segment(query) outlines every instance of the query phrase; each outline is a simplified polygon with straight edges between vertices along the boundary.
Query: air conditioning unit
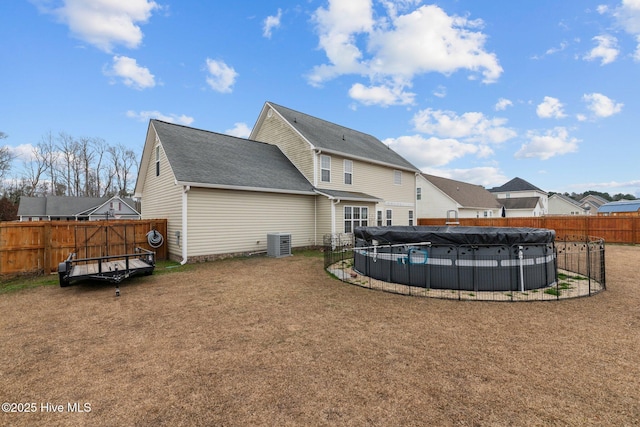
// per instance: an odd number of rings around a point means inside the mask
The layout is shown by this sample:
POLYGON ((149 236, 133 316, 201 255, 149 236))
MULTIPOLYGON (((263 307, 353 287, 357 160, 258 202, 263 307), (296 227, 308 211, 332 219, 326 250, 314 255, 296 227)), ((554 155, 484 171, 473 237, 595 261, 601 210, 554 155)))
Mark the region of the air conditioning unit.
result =
POLYGON ((291 233, 269 233, 267 236, 267 255, 271 257, 280 257, 291 256, 291 233))

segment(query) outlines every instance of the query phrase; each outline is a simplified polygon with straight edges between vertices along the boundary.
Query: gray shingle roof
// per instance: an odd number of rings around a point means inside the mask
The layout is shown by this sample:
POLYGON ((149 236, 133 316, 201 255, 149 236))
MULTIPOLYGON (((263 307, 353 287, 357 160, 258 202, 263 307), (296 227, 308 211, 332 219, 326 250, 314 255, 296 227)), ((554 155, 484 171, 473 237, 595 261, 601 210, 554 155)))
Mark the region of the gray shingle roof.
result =
POLYGON ((383 201, 383 199, 378 198, 374 196, 369 195, 365 193, 357 192, 352 192, 336 190, 320 189, 316 189, 316 192, 319 194, 330 196, 337 199, 350 201, 377 202, 383 201))
POLYGON ((273 103, 269 102, 267 104, 277 111, 281 116, 316 148, 343 154, 348 157, 352 157, 412 170, 418 172, 417 168, 393 150, 376 138, 370 135, 308 115, 273 103))
POLYGON ((150 121, 156 131, 175 176, 178 182, 216 186, 242 187, 289 192, 313 192, 313 187, 286 157, 277 146, 268 144, 155 120, 150 121))
POLYGON ((426 174, 422 174, 423 177, 463 207, 478 208, 485 208, 496 209, 502 207, 494 195, 481 186, 454 180, 426 174))
POLYGON ((491 192, 520 191, 539 191, 545 193, 547 193, 523 179, 516 177, 503 185, 499 187, 495 187, 489 190, 491 192))
POLYGON ((535 197, 519 197, 515 198, 511 198, 501 199, 499 201, 503 204, 506 209, 534 209, 538 203, 541 198, 535 197))
MULTIPOLYGON (((40 216, 63 217, 69 217, 82 214, 87 215, 112 198, 110 197, 76 197, 60 196, 30 197, 22 196, 20 200, 18 211, 18 216, 40 216)), ((132 208, 136 205, 131 198, 124 198, 123 201, 132 208)))

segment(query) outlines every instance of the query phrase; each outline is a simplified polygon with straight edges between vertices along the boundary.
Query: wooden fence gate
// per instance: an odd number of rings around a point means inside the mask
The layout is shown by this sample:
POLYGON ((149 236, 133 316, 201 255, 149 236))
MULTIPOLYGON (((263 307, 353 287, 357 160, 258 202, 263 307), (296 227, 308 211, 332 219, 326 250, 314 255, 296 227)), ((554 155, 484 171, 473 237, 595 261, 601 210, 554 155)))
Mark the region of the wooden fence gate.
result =
POLYGON ((80 257, 85 258, 132 253, 135 247, 139 247, 156 252, 156 260, 163 260, 167 258, 166 242, 157 248, 152 248, 148 242, 147 233, 156 229, 166 239, 167 219, 155 219, 151 220, 65 221, 20 222, 0 222, 0 277, 24 274, 57 272, 58 264, 66 259, 70 253, 75 253, 80 257))

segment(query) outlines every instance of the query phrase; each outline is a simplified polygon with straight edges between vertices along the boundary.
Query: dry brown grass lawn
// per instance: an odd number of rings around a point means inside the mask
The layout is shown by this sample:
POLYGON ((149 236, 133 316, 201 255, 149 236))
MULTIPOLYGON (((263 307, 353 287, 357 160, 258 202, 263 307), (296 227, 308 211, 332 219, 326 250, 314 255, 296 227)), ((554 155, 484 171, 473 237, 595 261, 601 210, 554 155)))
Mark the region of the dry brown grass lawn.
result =
POLYGON ((3 402, 36 403, 36 413, 0 413, 0 425, 178 426, 183 425, 269 426, 359 425, 507 425, 608 426, 639 425, 640 413, 640 247, 607 246, 607 290, 593 297, 553 302, 505 303, 452 301, 396 295, 345 284, 329 277, 322 269, 322 258, 300 255, 278 259, 265 258, 235 259, 198 265, 189 271, 132 279, 121 286, 122 295, 116 299, 113 285, 86 284, 65 288, 48 286, 0 295, 0 398, 3 402), (67 403, 90 403, 90 413, 69 413, 67 403), (64 413, 43 412, 45 403, 64 406, 64 413))

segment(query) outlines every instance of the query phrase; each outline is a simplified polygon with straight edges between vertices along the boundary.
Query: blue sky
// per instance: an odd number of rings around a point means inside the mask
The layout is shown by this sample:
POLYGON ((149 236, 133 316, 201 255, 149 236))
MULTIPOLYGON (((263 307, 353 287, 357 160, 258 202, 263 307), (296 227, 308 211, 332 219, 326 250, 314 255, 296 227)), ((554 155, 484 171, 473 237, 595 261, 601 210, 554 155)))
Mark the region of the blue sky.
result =
POLYGON ((150 117, 203 129, 247 137, 265 101, 270 101, 376 136, 425 172, 493 188, 518 176, 545 190, 560 192, 596 191, 640 195, 640 144, 636 144, 640 115, 640 0, 493 1, 455 0, 432 2, 413 0, 285 1, 233 2, 122 0, 13 0, 0 2, 1 77, 0 130, 9 136, 4 140, 18 157, 11 174, 19 177, 21 165, 45 134, 63 132, 76 137, 99 137, 111 144, 124 144, 140 155, 150 117))

